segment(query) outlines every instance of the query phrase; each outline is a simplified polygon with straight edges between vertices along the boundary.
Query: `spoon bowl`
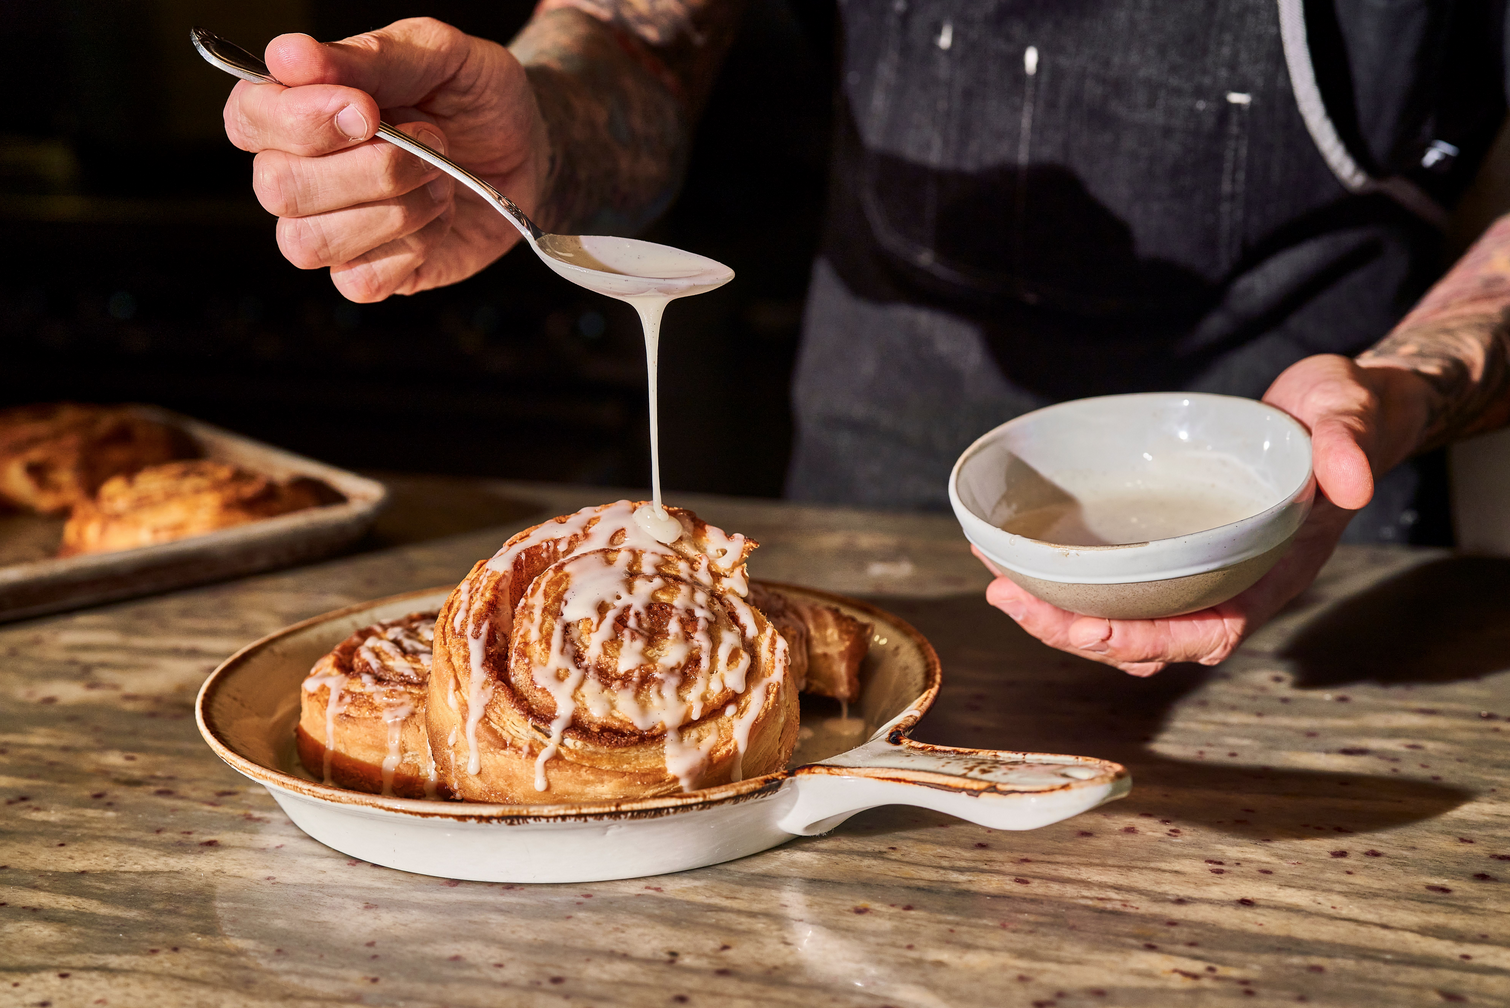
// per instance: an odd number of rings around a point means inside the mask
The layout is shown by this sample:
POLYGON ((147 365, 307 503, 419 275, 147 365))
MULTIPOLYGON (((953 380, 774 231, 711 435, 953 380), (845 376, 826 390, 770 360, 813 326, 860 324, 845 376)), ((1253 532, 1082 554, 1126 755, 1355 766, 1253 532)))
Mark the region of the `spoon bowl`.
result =
POLYGON ((674 298, 705 292, 727 283, 734 275, 733 270, 715 260, 668 246, 636 239, 605 236, 568 236, 548 234, 538 238, 537 247, 548 266, 569 281, 612 297, 629 298, 649 296, 674 298))

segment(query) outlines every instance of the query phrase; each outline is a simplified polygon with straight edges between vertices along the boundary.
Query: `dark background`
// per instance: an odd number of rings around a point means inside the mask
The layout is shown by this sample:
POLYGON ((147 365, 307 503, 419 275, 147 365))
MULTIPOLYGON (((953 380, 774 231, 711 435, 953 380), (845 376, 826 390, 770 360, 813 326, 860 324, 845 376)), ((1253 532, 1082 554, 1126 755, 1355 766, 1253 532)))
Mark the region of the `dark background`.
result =
MULTIPOLYGON (((233 80, 200 61, 188 42, 188 27, 199 23, 256 52, 285 30, 337 39, 422 12, 478 35, 506 42, 526 20, 533 3, 516 0, 265 0, 256 4, 185 0, 2 1, 0 9, 0 84, 12 98, 0 134, 0 339, 0 406, 55 399, 157 403, 344 467, 645 486, 649 475, 643 348, 632 309, 559 280, 521 248, 461 285, 358 306, 339 297, 324 270, 300 272, 278 254, 271 218, 250 193, 250 155, 233 149, 223 136, 219 112, 233 80)), ((682 197, 646 237, 711 255, 736 269, 736 281, 716 292, 672 305, 663 335, 661 377, 665 482, 674 489, 779 496, 790 443, 787 388, 821 209, 829 130, 833 23, 830 5, 754 0, 701 123, 682 197)))

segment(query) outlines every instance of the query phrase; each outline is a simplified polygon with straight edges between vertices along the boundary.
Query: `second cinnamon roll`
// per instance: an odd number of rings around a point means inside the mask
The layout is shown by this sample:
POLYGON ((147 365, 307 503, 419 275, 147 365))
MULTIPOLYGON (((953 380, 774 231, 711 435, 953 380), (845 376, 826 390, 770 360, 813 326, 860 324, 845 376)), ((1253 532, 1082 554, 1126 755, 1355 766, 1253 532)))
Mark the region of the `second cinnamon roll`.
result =
POLYGON ((434 612, 422 612, 360 628, 317 662, 302 684, 300 721, 296 730, 296 749, 306 770, 326 783, 371 793, 415 798, 445 796, 431 758, 425 722, 425 706, 432 659, 434 612))

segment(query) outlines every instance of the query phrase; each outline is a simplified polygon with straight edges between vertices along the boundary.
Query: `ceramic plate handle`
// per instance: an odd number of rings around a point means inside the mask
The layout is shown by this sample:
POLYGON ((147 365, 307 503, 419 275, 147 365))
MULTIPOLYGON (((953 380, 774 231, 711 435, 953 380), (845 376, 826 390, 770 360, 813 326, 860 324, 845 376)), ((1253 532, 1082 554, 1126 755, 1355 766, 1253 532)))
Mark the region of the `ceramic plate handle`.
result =
POLYGON ((794 835, 813 835, 830 830, 859 811, 886 804, 904 804, 932 809, 995 829, 1022 830, 1037 828, 1078 814, 1128 793, 1132 780, 1125 769, 1117 764, 1092 758, 937 746, 914 742, 900 726, 880 733, 865 745, 823 762, 798 768, 789 786, 796 798, 777 826, 794 835))

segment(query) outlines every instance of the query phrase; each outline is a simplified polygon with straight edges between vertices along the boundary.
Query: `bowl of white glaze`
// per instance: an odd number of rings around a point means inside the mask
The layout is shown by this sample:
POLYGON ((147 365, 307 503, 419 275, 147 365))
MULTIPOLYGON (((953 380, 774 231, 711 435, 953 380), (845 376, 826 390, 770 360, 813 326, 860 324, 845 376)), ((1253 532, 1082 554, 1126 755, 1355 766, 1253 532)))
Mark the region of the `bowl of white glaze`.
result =
POLYGON ((1308 514, 1315 493, 1310 436, 1301 424, 1278 408, 1247 398, 1195 393, 1143 393, 1090 398, 1061 403, 1020 416, 983 435, 962 454, 950 475, 949 499, 966 536, 1009 579, 1037 597, 1072 612, 1108 618, 1138 619, 1174 616, 1218 605, 1250 587, 1280 559, 1308 514))
POLYGON ((1119 764, 1088 757, 946 747, 914 742, 908 734, 938 694, 941 672, 934 650, 916 629, 875 606, 814 590, 780 585, 781 593, 833 606, 873 626, 873 636, 861 670, 862 694, 843 720, 804 706, 799 745, 788 768, 756 778, 681 794, 631 801, 572 804, 508 805, 384 797, 319 783, 301 768, 293 744, 301 684, 314 662, 360 626, 442 606, 450 587, 415 592, 352 606, 298 623, 247 646, 221 664, 206 680, 196 700, 196 719, 205 742, 233 769, 264 786, 294 823, 315 840, 350 856, 397 869, 447 878, 499 882, 586 882, 680 871, 751 855, 797 836, 826 832, 862 810, 886 804, 910 804, 943 812, 996 829, 1021 830, 1048 825, 1128 794, 1131 779, 1119 764))

